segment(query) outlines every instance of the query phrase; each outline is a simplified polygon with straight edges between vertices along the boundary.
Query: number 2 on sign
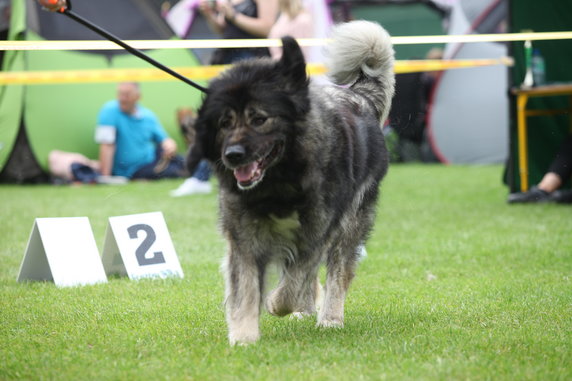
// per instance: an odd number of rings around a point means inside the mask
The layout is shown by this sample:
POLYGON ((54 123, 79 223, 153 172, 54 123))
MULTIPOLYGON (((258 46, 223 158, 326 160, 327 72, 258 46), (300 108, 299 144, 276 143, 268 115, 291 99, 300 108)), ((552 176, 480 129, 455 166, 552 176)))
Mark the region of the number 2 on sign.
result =
POLYGON ((137 225, 130 226, 127 230, 131 239, 138 239, 139 231, 143 231, 146 235, 144 239, 136 250, 136 257, 139 264, 141 266, 165 263, 165 260, 162 251, 153 252, 153 256, 147 257, 146 255, 156 239, 156 234, 152 227, 146 224, 135 224, 137 225))

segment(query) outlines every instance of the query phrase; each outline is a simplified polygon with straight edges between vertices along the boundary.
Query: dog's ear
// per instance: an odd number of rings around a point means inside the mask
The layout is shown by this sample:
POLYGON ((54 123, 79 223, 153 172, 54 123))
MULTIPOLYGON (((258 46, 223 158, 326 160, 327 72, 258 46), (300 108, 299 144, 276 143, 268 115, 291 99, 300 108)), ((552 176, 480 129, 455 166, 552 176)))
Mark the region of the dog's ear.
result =
POLYGON ((299 84, 306 84, 307 82, 306 66, 302 50, 294 38, 287 36, 282 38, 283 49, 283 53, 278 65, 279 67, 287 78, 294 83, 299 84))

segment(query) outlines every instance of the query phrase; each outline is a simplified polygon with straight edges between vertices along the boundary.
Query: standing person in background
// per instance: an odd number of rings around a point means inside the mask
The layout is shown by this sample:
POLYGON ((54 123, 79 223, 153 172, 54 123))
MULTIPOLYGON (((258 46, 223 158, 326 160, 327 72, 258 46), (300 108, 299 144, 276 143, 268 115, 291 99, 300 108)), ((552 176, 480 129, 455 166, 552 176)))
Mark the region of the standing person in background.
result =
MULTIPOLYGON (((267 38, 270 31, 275 22, 278 15, 278 0, 225 0, 221 1, 201 0, 199 4, 199 10, 203 14, 212 30, 216 33, 221 35, 225 39, 240 39, 267 38)), ((243 59, 270 55, 267 48, 228 48, 226 49, 217 49, 214 54, 211 64, 229 64, 243 59)))
MULTIPOLYGON (((314 37, 314 32, 313 19, 311 14, 304 6, 302 0, 279 0, 280 16, 269 32, 268 38, 280 38, 286 36, 290 36, 296 38, 310 38, 314 37)), ((282 54, 282 47, 270 47, 271 57, 275 59, 280 59, 282 54)), ((302 48, 307 63, 309 60, 310 49, 306 47, 302 48)))
MULTIPOLYGON (((199 8, 212 30, 226 39, 240 39, 267 38, 269 32, 276 20, 278 13, 278 0, 226 0, 222 1, 200 0, 199 8)), ((176 189, 170 192, 171 197, 178 197, 200 193, 207 193, 206 189, 210 189, 210 169, 206 161, 202 159, 197 170, 193 176, 187 179, 176 189)), ((229 48, 225 49, 216 49, 211 60, 212 65, 230 64, 244 59, 269 56, 268 48, 229 48)))

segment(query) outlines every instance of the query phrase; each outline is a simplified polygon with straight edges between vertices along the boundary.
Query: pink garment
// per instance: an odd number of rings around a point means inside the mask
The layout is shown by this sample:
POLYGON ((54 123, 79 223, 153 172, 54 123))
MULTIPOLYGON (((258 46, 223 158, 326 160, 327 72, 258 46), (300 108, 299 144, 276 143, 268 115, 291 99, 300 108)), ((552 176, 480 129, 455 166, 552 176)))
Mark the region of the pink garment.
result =
MULTIPOLYGON (((314 37, 314 30, 312 16, 307 11, 303 11, 292 20, 285 12, 281 14, 271 29, 268 36, 269 39, 280 38, 286 36, 290 36, 296 38, 310 38, 314 37)), ((282 54, 282 47, 269 47, 273 59, 279 59, 282 54)), ((310 51, 309 47, 302 47, 305 58, 308 62, 310 51)))

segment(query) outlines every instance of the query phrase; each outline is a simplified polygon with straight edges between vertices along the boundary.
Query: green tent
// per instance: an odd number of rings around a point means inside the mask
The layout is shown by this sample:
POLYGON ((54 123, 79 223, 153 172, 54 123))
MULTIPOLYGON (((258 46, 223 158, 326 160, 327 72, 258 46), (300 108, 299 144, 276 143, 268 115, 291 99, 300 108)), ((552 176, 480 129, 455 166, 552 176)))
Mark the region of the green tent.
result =
MULTIPOLYGON (((537 184, 548 168, 561 142, 570 131, 571 126, 570 121, 571 115, 528 117, 528 133, 529 184, 537 184)), ((538 32, 568 31, 572 30, 572 1, 568 0, 555 1, 513 0, 510 3, 510 24, 511 32, 533 31, 538 32)), ((572 40, 550 40, 548 41, 533 41, 533 48, 538 48, 546 62, 546 79, 548 83, 572 83, 572 40)), ((518 151, 517 143, 515 98, 511 96, 511 136, 510 156, 506 169, 506 180, 511 192, 519 191, 520 179, 518 168, 518 151)), ((525 73, 524 52, 524 42, 513 42, 511 48, 515 63, 511 74, 512 86, 519 86, 523 81, 525 73)), ((531 98, 528 103, 528 109, 563 109, 569 107, 569 97, 545 97, 543 98, 531 98)))
MULTIPOLYGON (((100 108, 106 101, 115 97, 115 82, 94 83, 27 85, 0 85, 0 181, 27 182, 45 178, 48 154, 53 149, 81 153, 91 158, 96 158, 98 148, 93 138, 97 115, 100 108)), ((129 1, 99 0, 95 2, 77 1, 73 4, 75 12, 123 39, 165 39, 174 38, 173 32, 154 10, 150 1, 137 0, 129 1)), ((67 70, 117 68, 147 68, 151 65, 121 50, 107 51, 8 51, 4 58, 3 71, 67 70)), ((42 11, 34 0, 13 0, 11 25, 9 32, 9 40, 93 40, 101 38, 86 28, 59 14, 42 11)), ((176 109, 183 107, 198 107, 203 97, 199 91, 180 81, 143 82, 141 103, 155 111, 169 135, 177 140, 182 152, 185 148, 176 119, 176 109)), ((160 62, 170 67, 187 67, 200 65, 194 55, 189 50, 159 50, 145 52, 160 62)))
MULTIPOLYGON (((442 24, 446 11, 431 1, 425 0, 332 0, 330 6, 335 22, 345 22, 356 19, 370 20, 380 23, 393 36, 441 35, 445 33, 442 24)), ((398 45, 394 47, 397 59, 402 60, 424 58, 430 49, 436 47, 442 48, 444 44, 411 44, 407 45, 398 45)))

